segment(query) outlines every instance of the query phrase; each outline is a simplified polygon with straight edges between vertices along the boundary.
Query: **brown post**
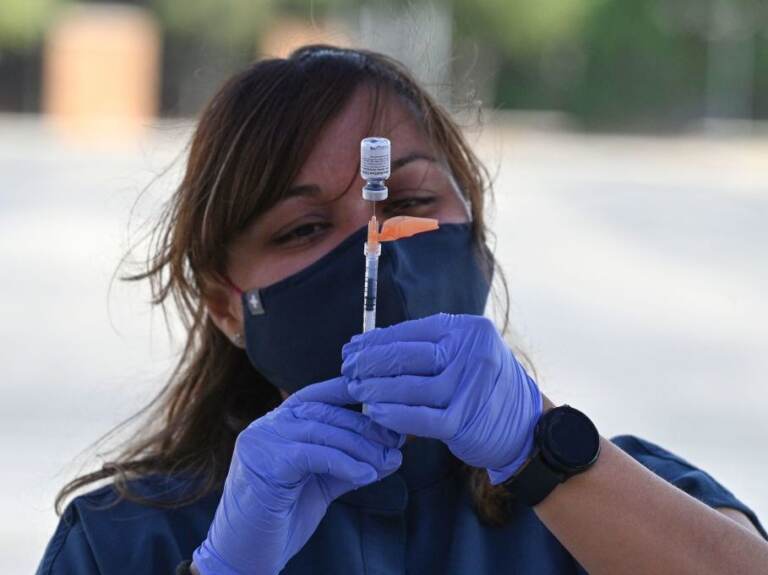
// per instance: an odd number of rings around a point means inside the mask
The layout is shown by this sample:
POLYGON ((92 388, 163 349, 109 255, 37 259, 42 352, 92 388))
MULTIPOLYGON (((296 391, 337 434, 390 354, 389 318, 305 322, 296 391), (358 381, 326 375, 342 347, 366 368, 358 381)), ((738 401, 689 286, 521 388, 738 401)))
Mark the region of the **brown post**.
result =
POLYGON ((54 127, 66 136, 84 139, 124 138, 137 135, 145 129, 157 112, 158 102, 160 33, 153 17, 146 9, 118 4, 74 5, 52 28, 46 39, 44 58, 44 78, 43 109, 54 127))

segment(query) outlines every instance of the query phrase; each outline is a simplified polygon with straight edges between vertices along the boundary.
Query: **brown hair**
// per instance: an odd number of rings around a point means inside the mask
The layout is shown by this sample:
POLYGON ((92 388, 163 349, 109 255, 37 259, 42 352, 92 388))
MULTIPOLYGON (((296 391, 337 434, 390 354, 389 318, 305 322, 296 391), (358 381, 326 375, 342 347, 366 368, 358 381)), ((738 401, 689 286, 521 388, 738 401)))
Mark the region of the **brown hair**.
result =
MULTIPOLYGON (((474 237, 479 246, 487 240, 483 211, 486 191, 492 193, 488 172, 469 147, 456 123, 396 60, 371 51, 312 45, 295 50, 287 59, 264 59, 228 80, 203 110, 191 142, 185 174, 153 229, 145 270, 120 278, 125 281, 150 280, 153 305, 160 305, 164 311, 171 296, 186 330, 186 341, 176 367, 158 395, 137 414, 152 422, 123 444, 116 458, 66 484, 56 498, 57 513, 68 495, 92 482, 112 478, 118 497, 164 507, 186 505, 221 487, 226 476, 236 436, 249 423, 280 403, 279 391, 252 367, 244 351, 231 343, 207 315, 204 300, 211 286, 225 284, 227 245, 256 218, 278 202, 309 155, 314 141, 359 85, 370 86, 377 98, 382 89, 398 95, 410 106, 428 138, 443 155, 458 186, 471 206, 474 237), (134 491, 129 480, 155 474, 194 478, 194 487, 170 501, 148 500, 134 491)), ((477 512, 486 523, 499 524, 506 520, 505 492, 490 485, 485 470, 465 467, 477 512)), ((486 263, 503 287, 503 335, 508 331, 509 292, 505 278, 489 251, 486 263)), ((524 354, 517 354, 533 370, 524 354)))

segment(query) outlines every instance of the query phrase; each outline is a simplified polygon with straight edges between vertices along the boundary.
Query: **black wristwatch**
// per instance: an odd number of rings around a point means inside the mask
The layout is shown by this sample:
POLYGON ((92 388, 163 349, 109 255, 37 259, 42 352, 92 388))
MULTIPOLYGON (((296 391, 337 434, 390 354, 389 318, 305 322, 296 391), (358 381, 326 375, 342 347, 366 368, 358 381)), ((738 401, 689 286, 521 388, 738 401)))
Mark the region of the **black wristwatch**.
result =
POLYGON ((534 435, 534 451, 530 459, 519 472, 503 483, 504 487, 514 495, 517 499, 530 506, 538 505, 558 485, 574 475, 586 471, 596 462, 600 451, 600 436, 594 424, 584 413, 567 405, 563 405, 551 409, 542 415, 536 425, 534 435))

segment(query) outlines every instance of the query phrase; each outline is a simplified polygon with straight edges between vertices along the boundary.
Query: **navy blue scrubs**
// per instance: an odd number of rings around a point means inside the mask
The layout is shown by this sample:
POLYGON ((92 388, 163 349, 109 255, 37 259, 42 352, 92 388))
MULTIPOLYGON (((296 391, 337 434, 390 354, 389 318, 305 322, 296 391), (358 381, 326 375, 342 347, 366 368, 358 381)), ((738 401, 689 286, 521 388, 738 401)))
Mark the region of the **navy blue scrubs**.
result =
MULTIPOLYGON (((511 521, 503 527, 483 526, 472 508, 470 495, 460 472, 460 464, 440 441, 419 438, 404 447, 404 463, 396 473, 376 483, 348 493, 332 503, 315 533, 282 572, 289 575, 316 573, 364 573, 370 575, 405 574, 475 574, 494 573, 580 574, 585 572, 539 520, 531 509, 515 504, 511 521)), ((110 485, 75 498, 67 507, 38 567, 38 575, 61 574, 173 574, 178 563, 191 558, 192 552, 205 537, 221 493, 214 493, 193 504, 173 509, 159 509, 125 501, 117 501, 110 485)), ((765 532, 754 513, 708 474, 675 455, 651 443, 632 436, 618 436, 612 441, 652 471, 709 506, 734 508, 744 513, 766 538, 765 532)), ((180 479, 147 478, 134 483, 139 492, 154 499, 177 496, 186 484, 180 479)))

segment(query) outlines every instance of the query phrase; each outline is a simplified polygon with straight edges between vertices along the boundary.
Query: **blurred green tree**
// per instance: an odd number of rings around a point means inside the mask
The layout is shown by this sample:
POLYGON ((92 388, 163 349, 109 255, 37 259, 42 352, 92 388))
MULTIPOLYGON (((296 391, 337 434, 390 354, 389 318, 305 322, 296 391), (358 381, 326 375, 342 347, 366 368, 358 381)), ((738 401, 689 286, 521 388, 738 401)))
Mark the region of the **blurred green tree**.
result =
POLYGON ((491 37, 506 57, 523 58, 538 54, 555 44, 562 43, 578 35, 583 22, 595 8, 605 1, 603 0, 490 0, 454 0, 454 8, 457 34, 482 37, 491 37))
POLYGON ((168 35, 180 37, 194 37, 200 42, 210 45, 240 48, 254 50, 259 35, 269 24, 273 17, 274 4, 273 0, 185 0, 181 2, 177 0, 151 0, 151 5, 168 35))
POLYGON ((65 4, 67 0, 4 0, 0 9, 0 49, 7 49, 22 50, 30 48, 41 41, 48 24, 57 16, 60 8, 65 4))
POLYGON ((707 45, 702 33, 694 28, 683 26, 668 13, 662 11, 658 0, 610 0, 598 7, 587 20, 582 35, 585 64, 583 73, 570 88, 562 107, 578 117, 586 127, 601 128, 631 127, 637 129, 676 128, 703 114, 705 103, 707 60, 707 45))
POLYGON ((588 128, 676 129, 712 111, 712 101, 728 109, 730 98, 738 115, 766 117, 768 56, 765 46, 768 35, 768 4, 763 0, 553 0, 526 2, 519 0, 454 0, 456 35, 481 47, 483 52, 496 54, 495 105, 506 108, 566 110, 588 128), (746 34, 754 34, 754 46, 742 37, 746 34), (736 65, 741 65, 741 78, 734 77, 736 65), (744 58, 744 62, 735 62, 730 53, 744 58))

